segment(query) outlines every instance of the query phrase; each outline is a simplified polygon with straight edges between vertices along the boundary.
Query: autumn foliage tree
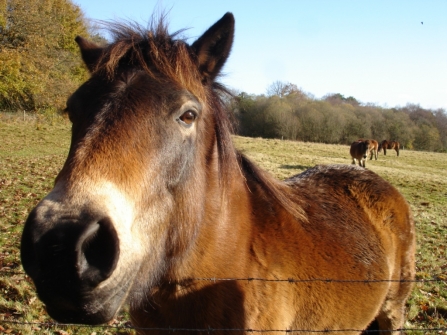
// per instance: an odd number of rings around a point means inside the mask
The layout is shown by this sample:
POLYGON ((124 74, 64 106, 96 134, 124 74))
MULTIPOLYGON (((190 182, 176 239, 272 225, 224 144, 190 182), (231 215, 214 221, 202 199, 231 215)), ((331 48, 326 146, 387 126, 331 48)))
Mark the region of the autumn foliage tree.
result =
POLYGON ((86 72, 80 61, 77 46, 74 40, 76 35, 90 36, 81 9, 68 0, 0 0, 0 109, 35 111, 39 109, 63 109, 67 97, 79 84, 86 77, 86 72))

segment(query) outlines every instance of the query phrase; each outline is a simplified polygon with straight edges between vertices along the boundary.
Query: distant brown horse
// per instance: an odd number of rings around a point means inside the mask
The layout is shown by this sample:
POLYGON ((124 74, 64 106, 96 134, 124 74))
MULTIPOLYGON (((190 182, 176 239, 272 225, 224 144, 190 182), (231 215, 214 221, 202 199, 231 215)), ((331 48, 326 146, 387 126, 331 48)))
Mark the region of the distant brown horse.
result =
POLYGON ((382 149, 383 147, 384 155, 386 155, 386 150, 389 149, 394 149, 396 152, 398 157, 399 155, 399 153, 400 143, 396 141, 391 141, 383 140, 380 144, 378 149, 379 153, 382 149))
POLYGON ((356 141, 354 141, 351 145, 350 150, 350 154, 352 158, 352 164, 356 164, 356 161, 358 161, 359 166, 366 167, 366 160, 369 154, 370 148, 370 140, 366 140, 360 139, 356 141))
POLYGON ((377 141, 373 139, 368 140, 370 141, 369 149, 370 153, 370 159, 371 161, 374 155, 375 159, 376 161, 378 157, 378 145, 379 145, 377 141))
POLYGON ((405 302, 411 290, 414 276, 415 229, 408 203, 396 189, 373 172, 355 166, 341 165, 318 166, 283 182, 276 180, 237 151, 231 141, 231 118, 221 98, 225 89, 215 82, 230 52, 234 31, 234 16, 228 12, 191 45, 169 33, 164 23, 154 24, 152 31, 119 25, 112 30, 116 40, 104 48, 79 37, 75 39, 91 76, 67 101, 67 111, 72 124, 72 141, 66 162, 56 179, 54 188, 30 213, 23 231, 21 253, 23 267, 32 279, 48 313, 60 322, 98 324, 110 321, 125 302, 130 302, 130 318, 140 334, 166 334, 171 330, 186 334, 249 334, 255 329, 272 335, 278 330, 301 333, 332 330, 347 334, 358 334, 372 323, 386 333, 403 326, 405 302))

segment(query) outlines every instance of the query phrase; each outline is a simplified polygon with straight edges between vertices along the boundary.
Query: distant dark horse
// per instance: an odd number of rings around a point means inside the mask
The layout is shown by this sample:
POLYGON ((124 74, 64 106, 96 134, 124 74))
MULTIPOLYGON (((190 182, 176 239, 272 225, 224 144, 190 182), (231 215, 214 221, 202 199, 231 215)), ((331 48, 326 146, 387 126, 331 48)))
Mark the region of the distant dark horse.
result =
POLYGON ((366 140, 360 139, 356 141, 354 141, 351 145, 350 150, 350 154, 352 158, 352 164, 356 164, 356 161, 358 161, 359 166, 365 167, 366 163, 366 160, 369 154, 370 148, 370 140, 366 140))
POLYGON ((383 140, 380 144, 378 149, 379 153, 382 149, 383 147, 384 155, 386 155, 386 150, 389 149, 394 149, 396 152, 398 157, 399 155, 399 153, 400 143, 396 141, 391 141, 383 140))
POLYGON ((396 189, 373 172, 350 165, 317 166, 284 182, 276 180, 237 151, 231 141, 231 119, 221 98, 225 91, 215 80, 229 55, 233 40, 235 18, 228 12, 191 45, 169 33, 164 23, 155 24, 151 31, 119 25, 112 30, 116 40, 104 48, 79 37, 76 40, 91 77, 67 101, 67 111, 72 124, 72 141, 66 162, 56 179, 54 188, 30 213, 23 232, 21 250, 23 267, 32 279, 48 313, 61 322, 95 324, 109 322, 126 301, 130 303, 130 317, 141 334, 166 334, 171 330, 183 334, 238 334, 260 331, 272 334, 277 330, 295 333, 335 331, 356 335, 373 323, 386 333, 403 325, 405 303, 411 290, 414 276, 415 229, 408 203, 396 189))

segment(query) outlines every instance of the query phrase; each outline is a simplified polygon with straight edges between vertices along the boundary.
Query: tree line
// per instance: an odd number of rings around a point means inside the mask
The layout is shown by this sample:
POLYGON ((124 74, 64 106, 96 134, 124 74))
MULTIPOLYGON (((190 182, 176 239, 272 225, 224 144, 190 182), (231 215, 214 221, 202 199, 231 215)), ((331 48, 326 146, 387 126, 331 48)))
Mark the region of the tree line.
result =
POLYGON ((340 94, 329 94, 321 99, 316 99, 311 95, 304 92, 294 84, 279 81, 272 84, 265 95, 250 95, 244 92, 236 94, 230 104, 236 115, 238 134, 251 137, 278 138, 291 140, 338 144, 349 144, 360 138, 382 140, 386 139, 399 141, 404 148, 417 150, 447 152, 447 115, 444 109, 432 110, 422 108, 418 105, 408 104, 404 107, 385 108, 371 104, 362 104, 353 97, 345 97, 340 94))
MULTIPOLYGON (((228 106, 234 113, 238 122, 238 134, 246 136, 328 143, 348 144, 359 138, 373 138, 379 141, 386 139, 399 141, 406 148, 410 149, 447 152, 447 120, 446 111, 442 109, 434 110, 424 109, 417 105, 408 105, 404 107, 386 108, 369 104, 363 104, 352 97, 345 97, 340 94, 330 94, 320 99, 316 99, 311 95, 304 92, 294 84, 276 81, 267 90, 266 95, 251 95, 244 92, 235 94, 234 99, 227 100, 228 106)), ((41 113, 63 111, 66 99, 88 76, 74 39, 78 34, 98 42, 106 41, 92 27, 78 6, 70 0, 0 0, 0 110, 37 112, 41 113)))

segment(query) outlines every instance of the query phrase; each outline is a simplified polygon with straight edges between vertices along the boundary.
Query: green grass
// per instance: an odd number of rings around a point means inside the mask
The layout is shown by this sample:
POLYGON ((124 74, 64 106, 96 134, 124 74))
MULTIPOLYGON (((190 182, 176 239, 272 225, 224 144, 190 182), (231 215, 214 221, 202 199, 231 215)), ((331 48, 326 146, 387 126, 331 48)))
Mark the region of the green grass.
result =
MULTIPOLYGON (((87 328, 76 326, 54 326, 40 301, 36 298, 31 280, 23 274, 20 262, 20 237, 24 222, 30 210, 51 190, 54 178, 64 163, 70 141, 70 123, 62 119, 52 125, 37 119, 19 119, 0 115, 0 331, 16 334, 93 334, 106 334, 129 333, 128 330, 109 328, 87 328), (38 324, 22 324, 25 322, 33 322, 38 324)), ((385 178, 401 191, 411 205, 417 226, 417 279, 435 279, 435 282, 418 282, 408 303, 406 328, 447 328, 447 171, 447 154, 408 151, 402 150, 399 158, 392 150, 386 156, 380 155, 377 161, 367 161, 367 167, 385 178)), ((254 161, 277 177, 283 179, 318 164, 350 164, 349 150, 347 146, 236 137, 233 138, 236 146, 254 161)), ((122 327, 127 321, 127 313, 122 313, 112 322, 112 326, 122 327)), ((425 334, 430 331, 417 331, 408 333, 425 334)))

